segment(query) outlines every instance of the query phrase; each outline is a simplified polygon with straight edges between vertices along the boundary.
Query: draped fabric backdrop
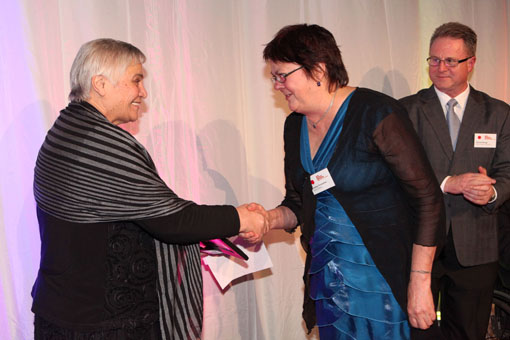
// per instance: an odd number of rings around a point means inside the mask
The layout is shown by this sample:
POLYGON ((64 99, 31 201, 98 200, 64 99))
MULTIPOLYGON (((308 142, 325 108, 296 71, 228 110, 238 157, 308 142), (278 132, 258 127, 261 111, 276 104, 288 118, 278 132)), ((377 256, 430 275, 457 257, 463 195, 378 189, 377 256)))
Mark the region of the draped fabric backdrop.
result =
MULTIPOLYGON (((83 42, 102 37, 109 37, 130 42, 146 53, 146 87, 149 94, 139 121, 124 126, 151 152, 162 177, 180 196, 201 203, 224 203, 236 205, 251 201, 259 202, 271 209, 281 201, 284 191, 282 131, 288 109, 284 98, 272 89, 268 68, 260 57, 264 46, 283 25, 307 22, 322 25, 333 33, 341 49, 352 85, 373 88, 399 99, 431 84, 427 74, 428 43, 434 28, 447 21, 459 21, 472 27, 479 36, 477 61, 471 82, 476 88, 505 101, 510 102, 510 0, 251 0, 2 0, 0 6, 0 196, 0 339, 31 339, 33 330, 30 291, 39 265, 40 245, 32 188, 33 169, 37 152, 47 131, 67 101, 70 65, 83 42)), ((222 292, 204 267, 205 316, 203 339, 315 339, 316 334, 307 337, 301 318, 303 256, 297 233, 292 235, 281 231, 268 233, 264 240, 274 263, 273 268, 239 280, 222 292)))

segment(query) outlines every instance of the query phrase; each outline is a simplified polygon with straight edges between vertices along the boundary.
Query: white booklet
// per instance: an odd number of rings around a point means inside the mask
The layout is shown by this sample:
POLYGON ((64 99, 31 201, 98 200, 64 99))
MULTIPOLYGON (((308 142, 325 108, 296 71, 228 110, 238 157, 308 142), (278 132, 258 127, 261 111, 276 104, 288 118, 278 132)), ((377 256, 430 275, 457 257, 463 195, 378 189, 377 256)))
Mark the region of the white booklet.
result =
POLYGON ((222 290, 229 285, 230 282, 238 278, 252 273, 272 267, 272 263, 264 243, 262 242, 253 245, 245 241, 240 237, 230 239, 236 248, 246 255, 249 259, 245 260, 240 256, 227 255, 228 252, 223 251, 223 253, 206 250, 202 252, 202 259, 204 263, 208 267, 222 290))

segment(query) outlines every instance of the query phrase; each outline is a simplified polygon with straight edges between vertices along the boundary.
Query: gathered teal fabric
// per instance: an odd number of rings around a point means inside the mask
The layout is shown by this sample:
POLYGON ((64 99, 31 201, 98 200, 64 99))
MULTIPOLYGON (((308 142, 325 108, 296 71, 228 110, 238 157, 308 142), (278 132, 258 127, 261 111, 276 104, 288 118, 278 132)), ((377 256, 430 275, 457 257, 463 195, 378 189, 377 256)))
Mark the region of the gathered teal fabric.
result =
MULTIPOLYGON (((315 301, 317 321, 321 339, 410 339, 410 331, 406 315, 394 297, 390 287, 374 263, 358 231, 349 218, 343 208, 333 195, 326 190, 317 195, 317 206, 315 214, 316 227, 310 245, 312 257, 310 269, 310 297, 315 301)), ((308 173, 313 174, 327 167, 337 144, 343 125, 345 114, 354 91, 344 102, 337 113, 313 160, 311 158, 306 117, 302 122, 300 141, 301 163, 308 173)))

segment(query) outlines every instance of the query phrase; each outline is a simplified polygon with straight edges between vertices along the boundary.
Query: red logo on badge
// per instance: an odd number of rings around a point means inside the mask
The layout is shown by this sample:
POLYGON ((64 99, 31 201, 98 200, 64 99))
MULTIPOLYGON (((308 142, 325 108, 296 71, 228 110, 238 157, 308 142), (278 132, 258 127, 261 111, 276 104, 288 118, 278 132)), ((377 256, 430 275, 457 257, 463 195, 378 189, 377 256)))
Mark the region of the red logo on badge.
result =
POLYGON ((312 185, 315 183, 312 179, 311 182, 312 185))

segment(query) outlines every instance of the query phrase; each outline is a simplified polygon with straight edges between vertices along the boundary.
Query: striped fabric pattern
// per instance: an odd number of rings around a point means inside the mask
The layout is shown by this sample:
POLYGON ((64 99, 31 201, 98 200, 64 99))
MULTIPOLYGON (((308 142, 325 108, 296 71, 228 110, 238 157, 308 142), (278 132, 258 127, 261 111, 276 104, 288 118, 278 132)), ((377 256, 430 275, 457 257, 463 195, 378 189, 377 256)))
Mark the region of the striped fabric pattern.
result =
MULTIPOLYGON (((78 223, 87 223, 110 222, 122 220, 136 220, 166 216, 175 213, 193 203, 179 198, 164 182, 159 176, 152 160, 145 148, 128 132, 110 123, 103 115, 87 102, 72 102, 61 113, 49 131, 39 152, 34 173, 34 196, 39 207, 49 214, 61 219, 78 223)), ((158 264, 158 294, 160 298, 160 320, 164 339, 196 339, 200 337, 202 321, 202 278, 201 274, 199 244, 181 246, 163 243, 155 240, 158 264)))
POLYGON ((156 250, 158 259, 159 293, 160 313, 162 340, 185 339, 189 340, 200 339, 201 333, 203 315, 202 282, 200 251, 196 245, 171 245, 156 241, 156 250), (166 266, 160 265, 167 262, 166 266))

